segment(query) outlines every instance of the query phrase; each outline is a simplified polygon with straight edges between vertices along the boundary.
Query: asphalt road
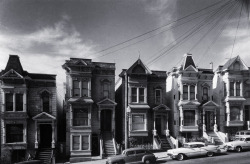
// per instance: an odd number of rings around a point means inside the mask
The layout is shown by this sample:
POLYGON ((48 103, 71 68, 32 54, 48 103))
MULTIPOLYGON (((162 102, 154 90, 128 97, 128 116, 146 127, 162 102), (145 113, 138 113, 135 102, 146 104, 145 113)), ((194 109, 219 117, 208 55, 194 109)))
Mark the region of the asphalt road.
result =
POLYGON ((181 161, 174 160, 170 159, 162 160, 157 161, 157 164, 165 164, 163 163, 172 164, 209 164, 250 164, 250 151, 246 151, 244 152, 239 153, 235 152, 228 152, 225 154, 218 155, 211 157, 203 157, 191 158, 181 161))

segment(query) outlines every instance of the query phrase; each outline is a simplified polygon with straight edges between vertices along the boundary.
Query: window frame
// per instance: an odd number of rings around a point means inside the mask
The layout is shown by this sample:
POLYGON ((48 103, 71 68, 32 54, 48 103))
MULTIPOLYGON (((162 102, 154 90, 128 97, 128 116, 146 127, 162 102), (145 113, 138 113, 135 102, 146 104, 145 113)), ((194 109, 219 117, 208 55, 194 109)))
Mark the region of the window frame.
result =
POLYGON ((196 114, 196 111, 194 110, 183 110, 183 126, 196 126, 196 116, 195 118, 196 114), (187 123, 187 120, 189 119, 185 118, 185 112, 194 112, 193 119, 195 121, 190 122, 192 121, 188 121, 187 123))
POLYGON ((90 97, 91 95, 91 86, 90 82, 92 82, 88 79, 81 79, 73 78, 72 81, 71 96, 74 97, 90 97), (74 82, 78 82, 79 88, 76 88, 74 82), (80 95, 75 95, 75 90, 78 90, 79 94, 80 95), (87 88, 84 87, 85 82, 87 84, 87 88), (83 94, 86 92, 87 92, 87 94, 83 94))
POLYGON ((190 100, 195 100, 195 95, 196 97, 195 92, 195 85, 190 85, 190 91, 189 92, 190 96, 190 100))
POLYGON ((203 95, 202 99, 205 101, 208 101, 209 99, 209 92, 208 94, 209 90, 207 86, 206 86, 202 88, 202 94, 203 92, 202 97, 203 95), (205 93, 205 91, 206 89, 207 91, 206 92, 208 93, 205 93), (207 97, 206 99, 204 98, 207 97))
MULTIPOLYGON (((147 131, 147 118, 145 117, 147 117, 146 113, 131 113, 131 121, 130 119, 131 127, 131 131, 134 131, 134 132, 139 131, 147 131), (143 127, 144 125, 143 129, 135 130, 134 130, 133 125, 135 125, 135 123, 133 121, 133 116, 140 116, 138 115, 143 116, 143 127)), ((137 123, 136 123, 137 125, 139 124, 137 123)))
POLYGON ((89 127, 90 125, 90 112, 89 107, 73 107, 72 110, 72 126, 75 127, 89 127), (85 120, 84 123, 86 120, 84 119, 88 119, 87 120, 87 124, 83 124, 79 125, 80 124, 75 124, 75 118, 76 120, 75 115, 78 115, 79 117, 79 112, 77 113, 73 113, 77 110, 82 110, 87 111, 87 117, 82 117, 76 118, 80 120, 85 120))
MULTIPOLYGON (((25 127, 24 123, 18 123, 14 124, 10 123, 6 123, 5 126, 5 143, 8 144, 23 143, 25 142, 25 127), (9 142, 6 140, 11 138, 10 137, 8 133, 7 127, 9 126, 7 125, 22 125, 22 141, 10 142, 9 142)), ((18 134, 11 134, 16 136, 18 134)))
POLYGON ((147 94, 147 92, 146 87, 134 87, 132 86, 130 90, 130 103, 140 103, 138 104, 142 103, 140 104, 146 103, 147 99, 146 100, 147 94), (142 95, 140 91, 142 91, 143 89, 143 96, 142 95), (143 97, 143 101, 142 100, 143 97))
POLYGON ((71 134, 71 142, 70 147, 71 151, 89 151, 90 149, 90 143, 91 145, 90 140, 91 135, 89 134, 71 134), (82 138, 87 136, 88 138, 88 149, 83 149, 83 144, 82 146, 83 142, 82 138), (73 137, 79 137, 78 149, 74 149, 73 145, 74 145, 73 139, 75 138, 73 137))
POLYGON ((155 89, 155 104, 161 104, 162 102, 162 89, 155 89), (157 96, 157 91, 159 91, 159 96, 157 96), (159 100, 159 101, 156 100, 160 99, 159 100))

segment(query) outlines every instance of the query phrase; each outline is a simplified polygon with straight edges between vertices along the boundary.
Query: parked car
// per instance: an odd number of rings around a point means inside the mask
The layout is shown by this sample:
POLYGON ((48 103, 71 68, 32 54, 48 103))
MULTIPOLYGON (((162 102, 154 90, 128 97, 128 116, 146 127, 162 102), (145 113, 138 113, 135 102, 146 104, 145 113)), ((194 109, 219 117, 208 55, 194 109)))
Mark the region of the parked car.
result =
POLYGON ((129 149, 125 149, 122 153, 121 155, 117 155, 112 157, 109 157, 106 162, 106 164, 116 164, 133 163, 144 163, 146 164, 155 163, 156 159, 155 155, 149 151, 145 149, 141 148, 131 148, 129 149))
POLYGON ((237 132, 236 131, 235 138, 244 137, 250 137, 250 130, 242 130, 237 132))
POLYGON ((228 151, 229 150, 233 150, 239 152, 241 152, 243 150, 250 149, 250 137, 240 137, 236 138, 234 141, 228 142, 226 143, 228 151))
POLYGON ((172 159, 183 160, 190 157, 202 156, 207 155, 208 157, 212 157, 214 154, 225 153, 227 152, 227 147, 224 145, 206 145, 205 143, 201 142, 191 142, 183 144, 183 147, 175 149, 171 149, 167 151, 167 155, 169 155, 172 159))

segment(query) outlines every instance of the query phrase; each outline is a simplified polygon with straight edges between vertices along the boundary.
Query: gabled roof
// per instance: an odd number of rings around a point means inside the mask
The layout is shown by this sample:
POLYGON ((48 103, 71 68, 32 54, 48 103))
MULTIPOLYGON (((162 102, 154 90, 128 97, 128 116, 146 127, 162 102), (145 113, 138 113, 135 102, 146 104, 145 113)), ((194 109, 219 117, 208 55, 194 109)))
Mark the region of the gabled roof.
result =
POLYGON ((223 70, 229 69, 229 67, 235 63, 237 61, 239 61, 243 66, 243 70, 249 70, 249 69, 240 57, 239 55, 235 57, 230 59, 222 66, 217 69, 218 71, 218 69, 223 70))
POLYGON ((45 112, 43 112, 37 115, 32 118, 34 120, 55 120, 57 119, 53 116, 45 112))
POLYGON ((138 59, 127 71, 128 74, 152 74, 151 70, 148 68, 147 67, 141 60, 142 59, 138 59), (139 69, 136 69, 137 68, 139 69))
POLYGON ((97 103, 97 105, 117 105, 117 103, 112 100, 108 98, 106 98, 97 103))
POLYGON ((154 111, 170 111, 170 108, 163 104, 161 104, 153 108, 154 111))
POLYGON ((10 70, 3 74, 2 77, 4 77, 9 78, 7 77, 14 78, 12 77, 17 78, 23 78, 23 76, 21 75, 13 69, 10 69, 10 70))

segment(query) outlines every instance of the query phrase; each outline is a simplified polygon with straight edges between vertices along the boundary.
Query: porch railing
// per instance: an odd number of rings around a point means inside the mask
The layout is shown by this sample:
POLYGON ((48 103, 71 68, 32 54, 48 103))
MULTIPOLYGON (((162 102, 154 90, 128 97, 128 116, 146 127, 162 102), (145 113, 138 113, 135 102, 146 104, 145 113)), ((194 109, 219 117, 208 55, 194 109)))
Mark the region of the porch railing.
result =
POLYGON ((104 151, 103 140, 102 134, 100 134, 100 155, 102 159, 104 155, 104 151))

